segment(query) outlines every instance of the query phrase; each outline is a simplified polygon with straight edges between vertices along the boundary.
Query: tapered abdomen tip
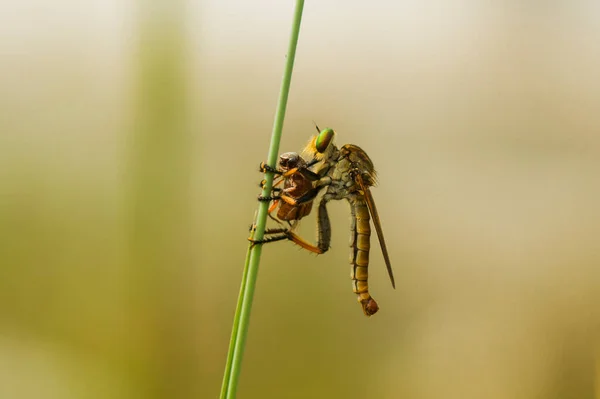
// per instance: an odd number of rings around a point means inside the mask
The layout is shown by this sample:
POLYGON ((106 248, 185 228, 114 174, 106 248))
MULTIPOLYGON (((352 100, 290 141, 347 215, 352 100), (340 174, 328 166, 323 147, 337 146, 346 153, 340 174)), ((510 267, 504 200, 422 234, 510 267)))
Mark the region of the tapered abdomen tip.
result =
POLYGON ((370 316, 374 314, 379 310, 379 306, 373 298, 369 298, 361 302, 362 307, 364 312, 366 316, 370 316))

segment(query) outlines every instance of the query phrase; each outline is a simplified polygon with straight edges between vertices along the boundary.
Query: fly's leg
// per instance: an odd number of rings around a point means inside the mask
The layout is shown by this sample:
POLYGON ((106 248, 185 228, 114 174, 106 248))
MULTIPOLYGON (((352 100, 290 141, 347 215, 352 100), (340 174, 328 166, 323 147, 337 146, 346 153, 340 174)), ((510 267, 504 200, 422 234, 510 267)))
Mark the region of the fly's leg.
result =
POLYGON ((283 174, 284 172, 270 166, 265 162, 261 162, 259 167, 259 171, 263 173, 265 173, 269 172, 274 174, 279 175, 283 174))
POLYGON ((311 244, 300 236, 291 231, 290 230, 287 234, 289 240, 293 241, 294 243, 298 245, 302 248, 314 253, 318 254, 322 254, 326 251, 321 250, 318 246, 315 246, 311 244))
POLYGON ((278 195, 268 196, 265 197, 265 196, 260 195, 257 197, 258 201, 265 202, 276 201, 281 199, 282 197, 278 195))
MULTIPOLYGON (((253 240, 254 233, 256 229, 256 222, 249 226, 250 235, 249 241, 255 244, 260 244, 287 239, 286 233, 294 227, 291 223, 289 228, 282 227, 280 228, 270 228, 264 230, 264 236, 274 236, 272 237, 267 237, 260 240, 253 240), (280 238, 274 237, 277 233, 281 236, 280 238)), ((270 217, 279 224, 283 226, 282 221, 274 217, 268 212, 268 216, 270 217)))
POLYGON ((266 229, 264 233, 266 235, 270 235, 283 233, 287 233, 290 229, 286 228, 274 228, 272 229, 266 229))
POLYGON ((267 237, 260 240, 249 239, 254 245, 259 244, 263 244, 285 240, 289 240, 293 242, 303 248, 317 254, 321 254, 324 252, 318 248, 319 247, 314 246, 300 236, 293 232, 288 229, 285 232, 271 237, 267 237))
POLYGON ((292 231, 296 227, 295 223, 291 223, 289 228, 285 228, 269 229, 265 230, 265 236, 272 235, 269 237, 264 237, 260 240, 256 240, 249 238, 253 245, 259 244, 263 244, 285 240, 289 240, 293 242, 303 248, 317 254, 322 254, 323 252, 320 248, 313 245, 292 231))
POLYGON ((288 234, 289 229, 283 228, 278 228, 274 229, 266 229, 264 233, 265 237, 260 240, 256 240, 249 238, 248 240, 252 242, 252 245, 260 244, 264 244, 288 239, 288 234))
MULTIPOLYGON (((264 231, 264 235, 263 239, 259 240, 255 240, 251 238, 247 239, 255 245, 258 244, 263 244, 285 240, 290 239, 291 229, 295 226, 290 224, 290 228, 277 228, 267 229, 264 231)), ((252 226, 253 231, 256 226, 252 226)), ((275 219, 280 223, 280 220, 275 219)))
POLYGON ((318 212, 317 226, 318 238, 318 242, 317 247, 324 253, 329 249, 331 240, 331 225, 326 206, 330 199, 328 194, 323 196, 320 202, 318 212))

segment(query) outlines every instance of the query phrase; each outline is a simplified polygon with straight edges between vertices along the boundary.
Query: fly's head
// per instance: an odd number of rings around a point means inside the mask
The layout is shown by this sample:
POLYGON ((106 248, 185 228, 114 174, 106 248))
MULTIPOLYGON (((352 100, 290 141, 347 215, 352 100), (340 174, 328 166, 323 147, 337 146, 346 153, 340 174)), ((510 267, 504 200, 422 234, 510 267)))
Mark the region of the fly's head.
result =
POLYGON ((337 149, 334 143, 335 131, 330 128, 325 128, 311 138, 303 151, 303 155, 308 159, 314 159, 318 161, 328 161, 333 158, 337 151, 337 149))

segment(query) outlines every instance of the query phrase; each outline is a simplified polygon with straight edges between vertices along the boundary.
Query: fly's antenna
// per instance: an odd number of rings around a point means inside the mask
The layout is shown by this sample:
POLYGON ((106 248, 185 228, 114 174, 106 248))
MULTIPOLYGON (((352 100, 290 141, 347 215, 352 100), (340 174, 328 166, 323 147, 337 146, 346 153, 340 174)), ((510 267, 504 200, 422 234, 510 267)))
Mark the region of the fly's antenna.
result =
POLYGON ((320 133, 320 130, 318 126, 314 120, 313 121, 313 122, 316 128, 318 133, 320 133))

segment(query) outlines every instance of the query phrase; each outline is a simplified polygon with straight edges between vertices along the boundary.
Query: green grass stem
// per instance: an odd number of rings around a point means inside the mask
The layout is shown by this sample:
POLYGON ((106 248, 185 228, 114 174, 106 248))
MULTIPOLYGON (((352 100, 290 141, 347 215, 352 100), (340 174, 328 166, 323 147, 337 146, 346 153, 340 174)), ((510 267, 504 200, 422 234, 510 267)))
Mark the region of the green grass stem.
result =
MULTIPOLYGON (((232 332, 220 397, 222 399, 234 399, 236 395, 244 349, 247 336, 250 316, 260 260, 262 245, 249 246, 245 263, 239 295, 233 324, 232 332)), ((269 166, 275 167, 278 156, 281 136, 285 115, 301 21, 304 0, 297 0, 296 2, 289 44, 282 82, 275 117, 267 160, 269 166)), ((268 202, 259 202, 256 220, 256 227, 253 237, 258 240, 263 238, 266 225, 268 202)), ((266 183, 262 192, 262 196, 268 196, 271 192, 274 175, 266 172, 265 177, 266 183)))

